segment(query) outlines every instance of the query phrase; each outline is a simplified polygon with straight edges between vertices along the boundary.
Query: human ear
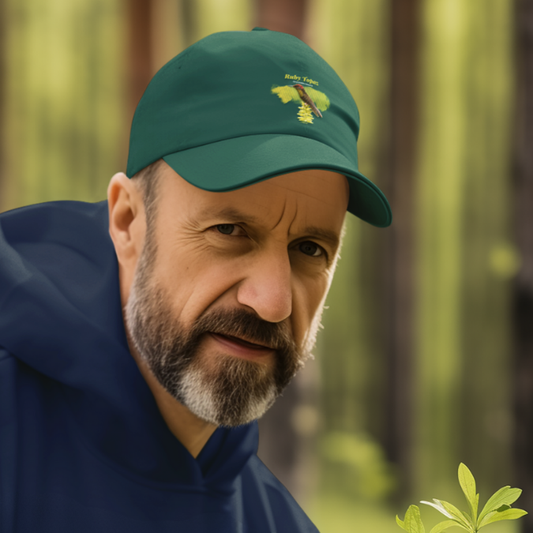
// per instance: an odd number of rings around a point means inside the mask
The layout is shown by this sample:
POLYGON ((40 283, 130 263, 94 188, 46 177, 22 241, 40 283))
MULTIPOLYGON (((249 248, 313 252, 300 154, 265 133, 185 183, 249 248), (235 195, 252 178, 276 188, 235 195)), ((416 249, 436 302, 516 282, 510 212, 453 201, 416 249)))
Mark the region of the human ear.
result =
POLYGON ((146 222, 142 195, 135 185, 123 172, 114 175, 111 179, 107 190, 109 217, 109 232, 114 245, 118 260, 121 266, 128 270, 133 270, 142 250, 146 229, 146 222))

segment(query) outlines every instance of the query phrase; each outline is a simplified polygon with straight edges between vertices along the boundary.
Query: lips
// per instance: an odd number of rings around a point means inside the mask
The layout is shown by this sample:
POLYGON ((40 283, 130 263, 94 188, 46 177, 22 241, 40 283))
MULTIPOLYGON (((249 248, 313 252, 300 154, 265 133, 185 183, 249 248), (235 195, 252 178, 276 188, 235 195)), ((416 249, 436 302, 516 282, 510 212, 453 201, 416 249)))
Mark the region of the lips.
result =
POLYGON ((222 353, 246 359, 257 362, 261 361, 263 363, 268 362, 272 362, 276 351, 264 345, 255 344, 237 337, 212 332, 208 335, 216 342, 218 349, 222 349, 222 353))
POLYGON ((250 342, 237 337, 212 332, 211 335, 222 338, 222 339, 226 339, 231 342, 235 343, 249 349, 261 351, 271 351, 274 349, 267 346, 262 345, 250 342))

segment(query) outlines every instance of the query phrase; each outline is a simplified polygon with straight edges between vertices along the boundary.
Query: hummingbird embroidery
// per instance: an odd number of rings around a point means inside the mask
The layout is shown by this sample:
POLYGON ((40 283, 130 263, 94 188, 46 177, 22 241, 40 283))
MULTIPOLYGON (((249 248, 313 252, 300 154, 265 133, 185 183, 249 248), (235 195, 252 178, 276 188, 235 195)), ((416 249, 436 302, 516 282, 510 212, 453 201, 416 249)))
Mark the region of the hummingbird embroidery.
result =
POLYGON ((272 94, 276 94, 284 104, 292 101, 293 103, 300 104, 299 110, 297 115, 299 120, 304 123, 312 124, 314 119, 313 114, 317 117, 322 118, 321 111, 325 111, 330 107, 330 102, 327 96, 322 92, 310 87, 304 87, 300 84, 288 86, 273 86, 271 90, 272 94))
POLYGON ((301 84, 296 84, 292 86, 296 89, 301 100, 309 106, 310 106, 314 114, 318 117, 322 118, 322 115, 311 98, 309 96, 301 84))

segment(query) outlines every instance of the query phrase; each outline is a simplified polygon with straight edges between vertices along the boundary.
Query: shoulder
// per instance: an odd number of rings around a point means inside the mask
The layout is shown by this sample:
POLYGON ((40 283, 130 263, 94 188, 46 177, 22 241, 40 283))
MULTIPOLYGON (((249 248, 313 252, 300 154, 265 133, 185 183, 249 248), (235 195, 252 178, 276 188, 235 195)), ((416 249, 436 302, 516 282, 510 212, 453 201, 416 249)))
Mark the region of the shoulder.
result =
POLYGON ((38 278, 54 276, 54 269, 60 268, 72 272, 82 263, 85 267, 99 263, 106 264, 110 255, 114 254, 114 248, 108 230, 108 216, 107 201, 92 203, 72 201, 57 201, 27 206, 0 213, 0 309, 5 305, 7 296, 14 288, 26 282, 37 274, 38 278))
POLYGON ((40 241, 44 236, 57 234, 62 235, 77 231, 85 227, 92 228, 93 232, 95 227, 107 232, 108 224, 108 214, 107 201, 92 203, 73 201, 54 201, 31 205, 0 213, 0 230, 7 241, 18 241, 29 242, 40 241))
POLYGON ((86 213, 88 214, 95 213, 102 210, 102 209, 107 210, 107 200, 93 203, 87 202, 68 200, 60 200, 27 205, 6 211, 0 213, 0 219, 15 217, 22 217, 31 214, 38 214, 52 211, 68 213, 86 213))

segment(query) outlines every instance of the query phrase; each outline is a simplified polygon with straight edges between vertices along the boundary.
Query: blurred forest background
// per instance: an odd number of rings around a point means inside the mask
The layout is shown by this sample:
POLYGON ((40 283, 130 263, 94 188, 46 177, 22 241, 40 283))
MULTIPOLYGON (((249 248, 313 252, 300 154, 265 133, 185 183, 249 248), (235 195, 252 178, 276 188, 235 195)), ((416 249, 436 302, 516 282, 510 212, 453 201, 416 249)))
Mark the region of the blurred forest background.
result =
MULTIPOLYGON (((262 27, 294 34, 309 44, 333 66, 350 89, 361 111, 360 169, 380 186, 392 203, 394 222, 390 229, 377 229, 349 216, 342 258, 327 304, 316 357, 261 422, 260 456, 288 487, 322 532, 399 531, 393 517, 421 499, 458 500, 457 466, 463 460, 477 477, 482 501, 506 483, 525 489, 517 504, 532 514, 517 523, 502 523, 500 530, 533 532, 533 52, 533 1, 521 0, 0 0, 0 211, 49 200, 101 201, 113 173, 125 170, 130 126, 134 108, 154 72, 187 46, 212 32, 262 27)), ((437 512, 422 510, 429 523, 437 521, 437 512)))

